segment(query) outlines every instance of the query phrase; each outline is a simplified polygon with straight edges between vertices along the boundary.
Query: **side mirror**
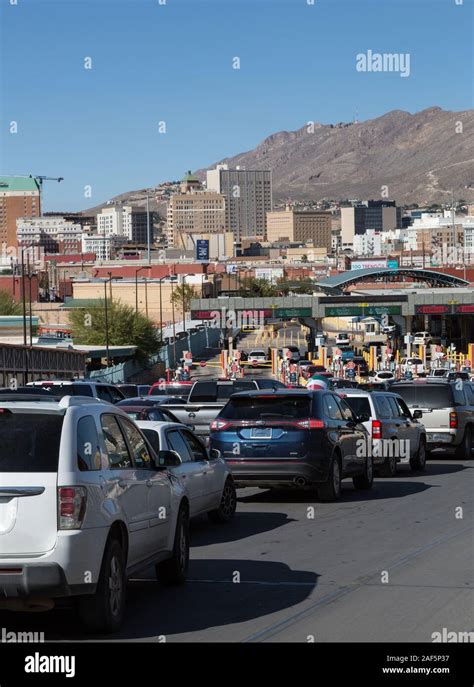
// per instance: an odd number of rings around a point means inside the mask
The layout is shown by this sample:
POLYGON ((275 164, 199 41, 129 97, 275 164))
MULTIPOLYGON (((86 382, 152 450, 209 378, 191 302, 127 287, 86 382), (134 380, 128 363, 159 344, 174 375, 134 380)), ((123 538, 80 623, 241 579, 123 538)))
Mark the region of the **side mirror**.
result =
POLYGON ((357 422, 360 423, 366 422, 370 420, 371 419, 371 415, 367 413, 362 413, 361 415, 357 416, 357 422))
POLYGON ((160 450, 158 454, 158 467, 176 467, 181 465, 181 459, 179 455, 176 451, 168 450, 160 450))
POLYGON ((422 419, 423 415, 422 411, 420 410, 414 410, 412 416, 414 420, 422 419))
POLYGON ((209 455, 211 460, 218 460, 222 458, 222 454, 220 450, 213 448, 211 450, 210 448, 209 455))

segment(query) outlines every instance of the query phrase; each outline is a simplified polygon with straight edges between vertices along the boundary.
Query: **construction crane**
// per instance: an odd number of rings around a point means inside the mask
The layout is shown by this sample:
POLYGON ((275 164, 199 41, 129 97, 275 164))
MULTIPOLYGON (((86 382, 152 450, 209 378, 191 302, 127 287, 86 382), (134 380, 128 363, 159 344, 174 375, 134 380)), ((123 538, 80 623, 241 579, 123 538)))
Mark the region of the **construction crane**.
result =
POLYGON ((58 182, 58 183, 65 179, 62 177, 50 177, 42 175, 35 175, 29 174, 30 178, 33 178, 39 182, 40 190, 41 192, 43 183, 44 180, 53 180, 58 182))

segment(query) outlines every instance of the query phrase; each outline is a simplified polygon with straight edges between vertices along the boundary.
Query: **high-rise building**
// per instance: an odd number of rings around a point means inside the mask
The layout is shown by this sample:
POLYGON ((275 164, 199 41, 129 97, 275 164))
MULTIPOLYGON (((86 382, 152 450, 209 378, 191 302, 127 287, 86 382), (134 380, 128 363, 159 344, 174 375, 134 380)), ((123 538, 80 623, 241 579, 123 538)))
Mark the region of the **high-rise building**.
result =
POLYGON ((332 240, 331 233, 331 213, 322 211, 293 210, 288 205, 285 211, 267 212, 267 241, 271 243, 286 241, 292 243, 297 242, 306 243, 310 243, 315 247, 319 247, 326 248, 330 253, 332 240))
MULTIPOLYGON (((104 208, 97 216, 97 234, 104 236, 120 236, 136 243, 147 244, 147 211, 140 208, 126 205, 104 208)), ((151 212, 149 214, 150 232, 152 235, 153 229, 153 216, 151 212)))
POLYGON ((237 242, 249 237, 263 240, 266 236, 266 214, 272 210, 272 175, 270 170, 247 170, 239 168, 229 169, 227 165, 223 164, 207 172, 207 189, 224 195, 226 200, 226 227, 232 231, 237 242))
POLYGON ((187 235, 197 235, 206 233, 223 233, 226 229, 226 201, 222 194, 211 191, 205 191, 199 181, 189 173, 183 180, 181 186, 181 192, 171 196, 167 209, 167 247, 186 248, 188 244, 187 235))
POLYGON ((0 243, 6 244, 7 248, 12 247, 17 247, 17 227, 16 222, 18 218, 25 217, 39 217, 41 214, 41 207, 40 188, 36 179, 29 177, 0 176, 0 243))
POLYGON ((370 200, 359 204, 347 207, 341 207, 341 238, 342 248, 353 246, 354 236, 362 234, 369 230, 387 231, 402 227, 402 212, 400 207, 397 207, 395 201, 383 200, 370 200))

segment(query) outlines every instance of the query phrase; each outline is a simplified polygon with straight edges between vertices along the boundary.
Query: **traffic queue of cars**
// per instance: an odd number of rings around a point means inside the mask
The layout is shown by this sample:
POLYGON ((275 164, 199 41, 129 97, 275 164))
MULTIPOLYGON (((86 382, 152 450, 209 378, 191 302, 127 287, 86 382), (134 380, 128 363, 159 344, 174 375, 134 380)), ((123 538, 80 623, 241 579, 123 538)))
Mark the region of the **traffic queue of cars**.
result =
POLYGON ((305 489, 309 497, 329 502, 342 498, 342 480, 351 479, 355 490, 370 491, 375 477, 393 477, 399 467, 421 473, 435 450, 447 449, 459 459, 472 458, 474 429, 474 384, 468 380, 433 377, 383 384, 372 390, 345 379, 318 389, 291 388, 272 378, 252 377, 237 380, 200 380, 193 383, 158 383, 147 389, 127 388, 127 397, 116 386, 85 381, 42 381, 17 389, 0 391, 0 608, 27 610, 48 609, 65 600, 75 607, 85 627, 92 632, 115 632, 121 627, 125 607, 127 578, 152 565, 161 584, 179 584, 185 581, 189 557, 189 520, 206 513, 213 523, 230 523, 236 511, 238 487, 305 489))

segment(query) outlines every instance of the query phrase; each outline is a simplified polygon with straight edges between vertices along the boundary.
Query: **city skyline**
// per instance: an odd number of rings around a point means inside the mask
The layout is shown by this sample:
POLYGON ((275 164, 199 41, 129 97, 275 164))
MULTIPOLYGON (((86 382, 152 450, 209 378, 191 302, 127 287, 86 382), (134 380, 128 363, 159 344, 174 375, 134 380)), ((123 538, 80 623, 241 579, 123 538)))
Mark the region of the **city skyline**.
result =
POLYGON ((223 158, 251 149, 274 132, 297 130, 309 120, 326 124, 372 119, 394 109, 416 112, 435 105, 454 111, 470 109, 472 102, 464 73, 470 58, 469 27, 472 7, 449 0, 435 0, 427 12, 424 0, 385 2, 383 11, 371 0, 358 3, 315 0, 314 5, 298 1, 221 3, 180 0, 120 2, 78 0, 63 5, 56 2, 23 0, 17 5, 2 4, 3 54, 2 107, 4 123, 2 137, 2 174, 42 174, 64 177, 64 182, 45 184, 43 210, 84 210, 123 192, 182 177, 184 170, 206 167, 223 158), (378 53, 408 55, 398 71, 378 73, 373 59, 378 53), (372 59, 361 74, 361 54, 372 59), (448 50, 439 48, 453 34, 448 50), (11 122, 17 122, 17 133, 10 133, 11 122), (84 197, 84 187, 90 187, 91 196, 84 197), (160 121, 167 131, 160 134, 160 121))

